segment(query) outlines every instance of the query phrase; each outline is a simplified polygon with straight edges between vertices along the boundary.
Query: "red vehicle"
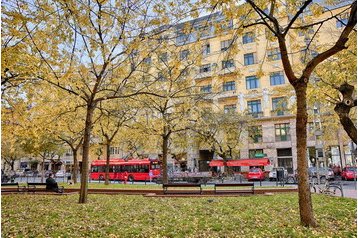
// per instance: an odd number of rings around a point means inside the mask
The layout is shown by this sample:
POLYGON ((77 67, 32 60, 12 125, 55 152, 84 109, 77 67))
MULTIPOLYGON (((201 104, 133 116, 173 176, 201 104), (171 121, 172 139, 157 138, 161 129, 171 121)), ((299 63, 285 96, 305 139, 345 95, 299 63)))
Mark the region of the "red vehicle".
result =
POLYGON ((357 178, 357 167, 347 167, 343 168, 343 169, 341 173, 342 180, 353 180, 357 178))
MULTIPOLYGON (((109 163, 109 176, 110 180, 124 180, 125 172, 127 172, 127 176, 128 181, 139 181, 150 180, 149 173, 151 171, 153 180, 160 176, 160 165, 158 160, 142 159, 132 159, 128 160, 120 159, 111 159, 109 163)), ((105 176, 106 160, 96 160, 91 163, 91 167, 90 180, 104 180, 105 176)))
POLYGON ((251 168, 247 175, 247 179, 250 180, 265 180, 265 173, 259 168, 251 168))

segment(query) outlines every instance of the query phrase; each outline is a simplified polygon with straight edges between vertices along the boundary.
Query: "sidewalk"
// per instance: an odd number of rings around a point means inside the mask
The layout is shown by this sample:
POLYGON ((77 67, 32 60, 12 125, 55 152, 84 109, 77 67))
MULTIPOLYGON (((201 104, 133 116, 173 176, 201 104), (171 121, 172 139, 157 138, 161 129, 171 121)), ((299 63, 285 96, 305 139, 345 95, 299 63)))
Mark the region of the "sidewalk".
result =
POLYGON ((353 189, 342 189, 344 190, 343 193, 344 197, 347 197, 357 199, 357 190, 353 189))

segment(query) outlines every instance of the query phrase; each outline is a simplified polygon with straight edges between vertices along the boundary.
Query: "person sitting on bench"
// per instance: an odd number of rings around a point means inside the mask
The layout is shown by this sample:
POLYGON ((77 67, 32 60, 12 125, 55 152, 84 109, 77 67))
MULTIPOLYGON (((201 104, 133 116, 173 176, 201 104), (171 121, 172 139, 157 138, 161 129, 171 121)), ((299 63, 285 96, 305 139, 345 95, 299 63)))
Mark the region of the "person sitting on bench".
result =
POLYGON ((53 179, 53 175, 54 174, 50 173, 48 178, 46 180, 46 190, 54 191, 56 192, 60 192, 58 186, 58 185, 54 178, 53 179))

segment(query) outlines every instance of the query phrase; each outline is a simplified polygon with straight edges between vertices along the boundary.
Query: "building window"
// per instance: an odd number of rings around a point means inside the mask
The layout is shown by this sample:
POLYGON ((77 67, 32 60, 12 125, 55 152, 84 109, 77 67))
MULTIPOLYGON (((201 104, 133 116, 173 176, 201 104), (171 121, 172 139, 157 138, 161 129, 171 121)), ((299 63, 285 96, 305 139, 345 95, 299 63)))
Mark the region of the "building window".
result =
POLYGON ((202 49, 203 55, 207 55, 210 54, 210 44, 205 44, 207 45, 204 45, 202 49))
POLYGON ((221 51, 226 51, 231 46, 232 42, 232 40, 224 40, 226 41, 221 41, 221 51))
POLYGON ((305 29, 301 29, 298 31, 298 35, 301 36, 305 36, 305 35, 307 36, 309 34, 313 34, 314 32, 314 30, 312 26, 309 27, 305 29))
POLYGON ((250 149, 249 152, 249 158, 256 158, 256 156, 254 155, 259 154, 263 154, 264 153, 263 149, 250 149))
POLYGON ((271 86, 280 85, 285 83, 284 81, 284 77, 283 72, 275 72, 270 75, 270 84, 271 86))
POLYGON ((226 60, 222 61, 222 69, 231 68, 231 67, 235 67, 234 62, 234 60, 232 59, 228 60, 226 60))
POLYGON ((200 66, 199 72, 202 73, 210 72, 211 70, 211 65, 210 64, 207 64, 200 66))
POLYGON ((249 101, 247 102, 249 113, 250 114, 252 114, 252 116, 257 117, 258 117, 258 114, 262 113, 261 104, 261 100, 252 100, 254 101, 249 101))
POLYGON ((224 30, 232 29, 233 27, 233 21, 231 20, 222 20, 220 23, 221 29, 224 30))
POLYGON ((144 58, 143 62, 148 65, 150 65, 152 61, 151 58, 152 57, 148 57, 144 58))
POLYGON ((223 91, 230 91, 235 90, 235 81, 231 81, 223 83, 223 91))
POLYGON ((177 44, 181 44, 185 42, 188 38, 188 35, 181 33, 179 33, 176 38, 176 40, 177 44))
POLYGON ((210 36, 211 34, 211 26, 207 25, 200 25, 196 27, 195 28, 195 29, 198 35, 199 33, 200 37, 200 38, 204 38, 210 36))
POLYGON ((180 51, 180 60, 184 60, 188 59, 189 54, 189 50, 182 50, 184 51, 180 51))
POLYGON ((160 61, 165 62, 169 61, 168 60, 168 53, 161 53, 159 56, 160 61))
POLYGON ((120 148, 118 147, 110 147, 110 154, 112 155, 116 155, 120 153, 120 148))
POLYGON ((336 22, 336 26, 337 28, 341 28, 346 26, 348 22, 348 18, 341 18, 338 20, 337 18, 336 22))
POLYGON ((259 88, 259 79, 255 76, 250 76, 246 77, 246 88, 248 89, 252 89, 259 88))
POLYGON ((242 40, 243 44, 246 44, 254 42, 254 34, 252 32, 248 32, 243 35, 242 40))
POLYGON ((289 141, 290 139, 290 127, 289 123, 284 123, 280 124, 275 124, 275 140, 278 141, 289 141))
POLYGON ((73 153, 72 149, 68 149, 65 154, 65 156, 72 156, 73 154, 73 153))
POLYGON ((268 53, 268 60, 271 61, 281 60, 281 54, 279 48, 274 48, 276 49, 269 50, 268 53))
POLYGON ((232 105, 225 105, 224 108, 224 113, 226 113, 235 112, 236 110, 236 105, 234 104, 232 105))
POLYGON ((254 143, 261 143, 262 141, 262 126, 253 126, 249 127, 249 137, 252 141, 254 143))
POLYGON ((212 91, 212 85, 205 85, 207 86, 202 86, 200 89, 201 92, 204 93, 211 93, 212 91))
POLYGON ((273 98, 272 101, 272 110, 277 114, 275 115, 281 116, 279 115, 284 115, 284 113, 287 108, 287 101, 285 97, 279 97, 277 98, 273 98))
POLYGON ((165 75, 161 72, 159 72, 158 75, 158 81, 165 81, 166 79, 165 75))
POLYGON ((250 53, 248 54, 244 54, 244 65, 250 65, 255 64, 254 53, 250 53))

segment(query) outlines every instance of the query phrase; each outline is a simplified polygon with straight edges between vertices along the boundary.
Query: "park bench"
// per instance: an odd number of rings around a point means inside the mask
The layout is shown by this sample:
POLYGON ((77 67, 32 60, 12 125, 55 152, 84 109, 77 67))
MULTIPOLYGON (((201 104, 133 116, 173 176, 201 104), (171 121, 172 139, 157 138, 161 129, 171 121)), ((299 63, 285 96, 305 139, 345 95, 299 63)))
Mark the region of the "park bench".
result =
MULTIPOLYGON (((53 192, 50 190, 46 190, 46 183, 27 183, 27 190, 28 192, 32 192, 35 193, 37 191, 46 191, 53 192)), ((58 186, 58 193, 63 193, 64 191, 64 187, 62 186, 58 186)))
POLYGON ((191 183, 172 183, 168 184, 163 184, 163 193, 166 194, 202 194, 202 191, 201 184, 191 183), (170 188, 180 188, 176 190, 167 189, 170 188), (191 189, 192 188, 197 188, 195 189, 191 189), (189 189, 185 189, 185 188, 189 188, 189 189))
POLYGON ((214 185, 215 193, 250 193, 254 194, 254 183, 218 183, 214 185), (234 188, 236 189, 233 189, 234 188))
MULTIPOLYGON (((15 187, 17 188, 17 192, 25 192, 26 190, 26 186, 22 185, 18 185, 20 184, 17 182, 15 183, 3 183, 1 184, 1 188, 6 187, 15 187)), ((11 192, 14 190, 8 190, 4 189, 6 190, 1 189, 1 192, 11 192)))

